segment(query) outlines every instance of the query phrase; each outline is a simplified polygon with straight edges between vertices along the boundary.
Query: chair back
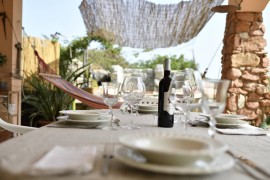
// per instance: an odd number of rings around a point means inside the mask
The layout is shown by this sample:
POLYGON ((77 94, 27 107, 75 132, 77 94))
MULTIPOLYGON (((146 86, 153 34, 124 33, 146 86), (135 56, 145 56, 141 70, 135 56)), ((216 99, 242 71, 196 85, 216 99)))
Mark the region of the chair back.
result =
POLYGON ((11 132, 20 134, 24 134, 30 131, 37 129, 38 128, 33 127, 23 126, 12 124, 9 123, 0 118, 0 127, 1 127, 6 130, 11 132))

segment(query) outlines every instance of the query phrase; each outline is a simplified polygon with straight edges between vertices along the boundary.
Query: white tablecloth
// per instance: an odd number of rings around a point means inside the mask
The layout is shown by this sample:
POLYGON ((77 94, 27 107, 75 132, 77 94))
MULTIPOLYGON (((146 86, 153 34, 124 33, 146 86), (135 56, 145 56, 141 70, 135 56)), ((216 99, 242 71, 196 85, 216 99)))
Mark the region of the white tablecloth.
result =
MULTIPOLYGON (((36 177, 30 177, 25 175, 25 171, 52 148, 57 145, 64 146, 84 146, 88 145, 97 147, 97 152, 94 169, 90 173, 83 175, 55 176, 51 177, 50 179, 80 180, 87 179, 115 179, 119 180, 134 179, 198 179, 214 179, 222 180, 233 179, 249 180, 247 179, 254 179, 247 175, 245 171, 237 165, 227 171, 212 175, 196 176, 190 176, 180 175, 182 176, 160 174, 140 170, 129 167, 113 159, 110 166, 110 173, 106 176, 101 175, 102 155, 105 143, 118 143, 118 137, 125 134, 134 134, 148 132, 176 132, 181 133, 184 129, 177 124, 175 124, 173 128, 158 128, 153 115, 142 115, 134 117, 134 123, 142 127, 138 130, 126 130, 120 129, 116 131, 107 131, 99 129, 60 128, 50 127, 43 127, 0 144, 0 180, 9 179, 15 180, 16 179, 36 179, 36 177)), ((270 137, 268 136, 227 135, 217 134, 216 139, 227 144, 234 153, 240 154, 256 162, 256 163, 270 172, 269 168, 270 164, 269 158, 270 148, 270 137)), ((207 127, 194 127, 188 126, 188 134, 191 134, 208 138, 207 127)), ((119 110, 114 110, 116 117, 121 120, 120 124, 124 125, 128 124, 131 116, 122 114, 119 110)), ((48 178, 39 177, 38 179, 48 179, 48 178)))

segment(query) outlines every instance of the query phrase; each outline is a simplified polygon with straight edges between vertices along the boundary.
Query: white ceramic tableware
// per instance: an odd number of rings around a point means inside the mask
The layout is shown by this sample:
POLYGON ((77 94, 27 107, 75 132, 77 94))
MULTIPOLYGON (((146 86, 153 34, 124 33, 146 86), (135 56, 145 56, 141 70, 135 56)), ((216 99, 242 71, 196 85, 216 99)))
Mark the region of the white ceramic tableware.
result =
POLYGON ((139 110, 157 110, 158 109, 158 105, 156 104, 139 104, 138 106, 139 110))
POLYGON ((96 120, 100 118, 102 116, 106 116, 107 114, 108 113, 104 110, 64 110, 60 111, 60 115, 61 114, 67 115, 69 119, 76 120, 96 120))
MULTIPOLYGON (((216 127, 221 128, 236 128, 250 124, 247 122, 248 121, 238 119, 235 123, 218 123, 217 122, 216 127)), ((206 118, 196 118, 195 120, 203 123, 208 124, 209 120, 206 118)))
POLYGON ((243 115, 233 114, 221 114, 217 116, 216 115, 216 119, 217 123, 224 123, 233 124, 237 123, 238 120, 246 119, 247 117, 243 115))
MULTIPOLYGON (((220 114, 216 116, 216 119, 217 123, 226 124, 239 124, 239 121, 237 120, 242 120, 247 119, 247 116, 242 115, 238 114, 228 114, 222 113, 224 114, 220 114)), ((210 116, 206 114, 202 113, 200 113, 200 116, 206 117, 208 120, 210 117, 210 116)))
POLYGON ((140 153, 150 162, 161 164, 185 165, 193 163, 199 159, 204 160, 222 153, 227 150, 227 146, 220 142, 212 140, 200 138, 201 137, 184 136, 179 134, 173 133, 147 133, 149 134, 126 135, 119 138, 121 144, 137 151, 140 153))
POLYGON ((203 175, 216 173, 224 171, 229 169, 233 167, 234 163, 234 161, 230 156, 226 154, 222 154, 218 156, 213 158, 209 158, 208 160, 199 160, 191 164, 182 166, 176 165, 157 164, 146 161, 144 157, 142 157, 139 153, 132 149, 130 149, 126 147, 117 147, 115 155, 116 159, 124 164, 129 166, 135 168, 152 172, 168 174, 175 175, 203 175))

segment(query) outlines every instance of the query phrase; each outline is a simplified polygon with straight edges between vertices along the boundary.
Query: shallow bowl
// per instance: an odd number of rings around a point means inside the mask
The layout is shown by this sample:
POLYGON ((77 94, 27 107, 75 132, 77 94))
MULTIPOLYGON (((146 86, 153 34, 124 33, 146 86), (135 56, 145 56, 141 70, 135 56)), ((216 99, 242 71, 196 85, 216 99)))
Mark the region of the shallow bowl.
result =
POLYGON ((217 116, 216 115, 216 119, 217 123, 221 123, 226 124, 224 123, 230 124, 234 124, 238 123, 239 120, 246 119, 247 117, 243 115, 233 114, 221 114, 217 116))
POLYGON ((209 139, 205 139, 198 137, 189 137, 174 133, 151 133, 149 134, 127 135, 118 138, 121 144, 137 151, 145 157, 149 162, 161 164, 181 165, 185 165, 193 163, 198 160, 208 160, 211 156, 215 156, 227 150, 227 146, 220 142, 209 139))

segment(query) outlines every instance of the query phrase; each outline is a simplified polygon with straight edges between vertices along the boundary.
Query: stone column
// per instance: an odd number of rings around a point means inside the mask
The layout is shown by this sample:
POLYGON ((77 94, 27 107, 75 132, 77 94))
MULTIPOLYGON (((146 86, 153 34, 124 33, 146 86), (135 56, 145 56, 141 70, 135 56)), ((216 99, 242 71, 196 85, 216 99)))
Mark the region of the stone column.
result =
POLYGON ((266 40, 263 38, 265 30, 263 23, 262 12, 236 12, 232 13, 228 13, 227 16, 225 34, 223 42, 225 43, 222 52, 222 79, 228 79, 232 81, 228 93, 226 112, 229 113, 234 113, 247 115, 253 125, 259 126, 265 117, 266 114, 270 112, 269 76, 267 75, 269 70, 269 59, 264 49, 266 45, 266 40))

